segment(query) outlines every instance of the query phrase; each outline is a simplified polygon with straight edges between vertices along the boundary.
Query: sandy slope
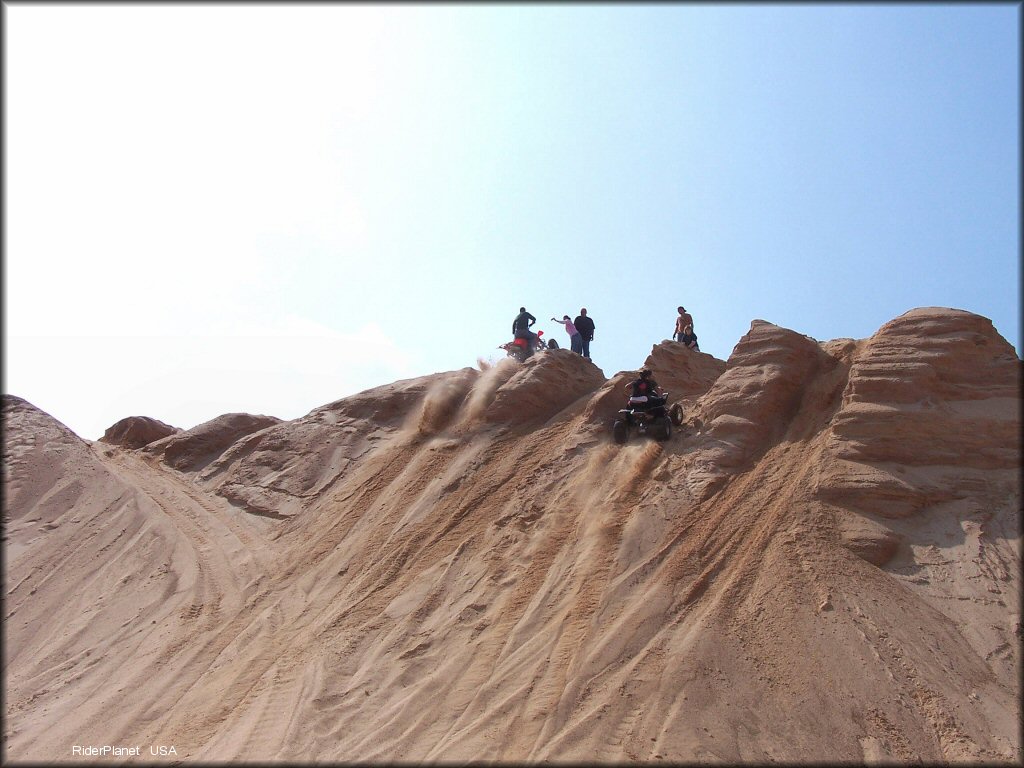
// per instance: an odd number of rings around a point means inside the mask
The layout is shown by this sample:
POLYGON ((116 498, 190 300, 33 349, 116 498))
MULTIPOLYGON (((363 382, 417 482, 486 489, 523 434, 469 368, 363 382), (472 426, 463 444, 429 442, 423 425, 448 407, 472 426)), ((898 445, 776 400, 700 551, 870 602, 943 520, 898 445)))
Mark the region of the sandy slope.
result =
POLYGON ((957 761, 1020 762, 1020 360, 984 318, 953 310, 921 309, 895 319, 869 340, 822 343, 756 320, 727 363, 665 343, 646 362, 687 407, 688 425, 666 444, 635 438, 623 447, 610 442, 607 422, 621 402, 626 374, 607 380, 593 365, 564 349, 482 371, 468 369, 397 383, 332 403, 291 422, 235 414, 137 449, 83 441, 26 402, 5 397, 5 747, 7 760, 72 760, 71 745, 141 745, 175 745, 177 756, 203 760, 372 761, 957 761))

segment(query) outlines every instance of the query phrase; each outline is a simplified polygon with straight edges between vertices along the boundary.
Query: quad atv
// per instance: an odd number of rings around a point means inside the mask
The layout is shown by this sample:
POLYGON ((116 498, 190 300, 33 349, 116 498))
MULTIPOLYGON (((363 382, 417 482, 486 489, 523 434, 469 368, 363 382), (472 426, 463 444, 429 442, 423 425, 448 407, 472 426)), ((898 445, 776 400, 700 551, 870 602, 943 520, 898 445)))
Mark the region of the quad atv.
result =
POLYGON ((647 397, 630 397, 626 408, 620 410, 612 426, 613 440, 620 445, 627 442, 631 428, 635 428, 641 435, 649 433, 658 441, 666 441, 671 437, 673 425, 681 426, 683 422, 683 408, 678 402, 666 409, 668 392, 661 396, 654 395, 647 397))

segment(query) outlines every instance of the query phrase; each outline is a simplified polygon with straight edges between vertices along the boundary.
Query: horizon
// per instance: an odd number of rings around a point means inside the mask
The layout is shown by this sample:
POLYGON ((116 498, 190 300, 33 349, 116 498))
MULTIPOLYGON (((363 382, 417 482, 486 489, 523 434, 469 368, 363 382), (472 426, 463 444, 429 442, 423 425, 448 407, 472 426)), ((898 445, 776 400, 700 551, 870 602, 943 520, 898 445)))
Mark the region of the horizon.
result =
POLYGON ((315 408, 372 387, 497 360, 520 305, 534 314, 545 336, 568 348, 564 329, 547 319, 587 308, 596 325, 591 357, 607 378, 640 367, 653 346, 669 338, 679 304, 691 312, 702 351, 725 361, 756 318, 822 340, 869 337, 885 323, 919 306, 952 307, 987 317, 1020 357, 1020 6, 1015 4, 918 6, 147 6, 37 6, 5 2, 6 197, 4 393, 21 396, 90 441, 127 416, 149 416, 185 430, 230 411, 297 419, 315 408))
MULTIPOLYGON (((184 426, 167 422, 170 426, 178 428, 184 431, 191 429, 230 413, 249 413, 253 415, 273 416, 282 419, 282 421, 290 421, 302 418, 314 410, 318 409, 333 402, 381 387, 425 377, 436 376, 455 372, 459 369, 448 369, 450 370, 429 372, 417 374, 410 376, 405 376, 387 381, 382 381, 360 390, 353 391, 339 397, 316 404, 309 408, 309 410, 289 417, 280 417, 273 413, 259 413, 248 411, 240 411, 237 409, 230 409, 222 411, 209 417, 188 425, 184 426)), ((29 399, 23 397, 15 392, 10 392, 5 390, 4 394, 20 397, 27 402, 45 412, 65 425, 82 438, 94 442, 98 440, 104 434, 101 432, 94 438, 87 437, 76 430, 48 411, 29 399)), ((499 356, 490 360, 478 359, 476 365, 467 366, 463 366, 463 368, 469 367, 483 370, 484 366, 491 366, 507 358, 499 356)), ((149 414, 137 413, 123 415, 105 427, 104 432, 108 429, 123 420, 135 417, 146 417, 157 418, 158 421, 165 421, 149 414)), ((638 371, 643 367, 643 360, 635 366, 610 373, 601 369, 606 381, 621 373, 635 370, 638 371)), ((820 344, 854 337, 846 337, 840 336, 832 339, 813 339, 820 344)), ((800 333, 799 329, 789 328, 789 330, 800 333)), ((671 339, 665 339, 662 343, 671 343, 671 339)), ((719 358, 715 357, 723 362, 727 362, 727 358, 719 358)), ((1020 352, 1015 349, 1018 359, 1021 357, 1020 352)), ((567 342, 560 348, 568 349, 567 342)), ((921 307, 917 307, 907 311, 913 311, 913 309, 926 309, 921 307)), ((652 348, 651 353, 657 345, 657 342, 652 348)), ((757 317, 750 322, 756 322, 757 317)), ((741 342, 742 338, 737 340, 737 343, 741 342)), ((854 339, 856 341, 860 341, 864 339, 854 339)), ((1000 332, 1000 336, 1005 337, 1000 332)), ((995 331, 999 332, 998 327, 995 331)))

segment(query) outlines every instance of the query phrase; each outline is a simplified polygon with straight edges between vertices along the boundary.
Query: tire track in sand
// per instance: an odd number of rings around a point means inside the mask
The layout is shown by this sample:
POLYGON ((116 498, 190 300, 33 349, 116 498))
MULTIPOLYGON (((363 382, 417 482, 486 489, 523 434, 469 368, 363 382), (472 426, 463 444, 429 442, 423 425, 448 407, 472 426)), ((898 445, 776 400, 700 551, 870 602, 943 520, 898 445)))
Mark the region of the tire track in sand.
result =
MULTIPOLYGON (((134 676, 136 690, 142 693, 136 716, 122 731, 136 740, 151 737, 155 743, 170 743, 174 732, 166 718, 199 682, 225 649, 259 619, 259 612, 252 610, 270 594, 265 588, 245 599, 253 584, 263 583, 266 572, 263 567, 271 555, 258 552, 271 546, 268 541, 256 542, 254 532, 246 531, 244 519, 225 522, 235 512, 220 508, 210 500, 202 500, 201 492, 186 487, 187 480, 124 452, 116 452, 103 460, 108 469, 137 493, 141 503, 150 502, 174 525, 193 554, 194 580, 169 637, 160 641, 156 656, 134 676)), ((262 653, 267 668, 273 663, 273 652, 262 653)))

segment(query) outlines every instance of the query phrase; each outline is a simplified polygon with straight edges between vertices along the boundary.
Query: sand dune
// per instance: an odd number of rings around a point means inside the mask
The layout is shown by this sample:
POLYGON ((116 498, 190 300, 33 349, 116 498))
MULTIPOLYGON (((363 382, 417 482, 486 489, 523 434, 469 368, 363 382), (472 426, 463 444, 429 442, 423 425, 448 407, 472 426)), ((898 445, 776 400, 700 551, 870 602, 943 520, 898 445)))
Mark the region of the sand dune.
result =
POLYGON ((642 436, 616 446, 608 431, 630 373, 606 378, 592 363, 566 350, 399 382, 339 400, 292 421, 233 413, 188 431, 149 422, 126 423, 90 444, 20 398, 4 396, 6 760, 21 761, 672 762, 1021 762, 1020 359, 986 319, 958 310, 927 308, 907 312, 867 339, 823 342, 756 320, 726 362, 664 342, 644 363, 684 407, 686 424, 664 444, 642 436), (139 746, 140 756, 75 756, 74 746, 139 746))

